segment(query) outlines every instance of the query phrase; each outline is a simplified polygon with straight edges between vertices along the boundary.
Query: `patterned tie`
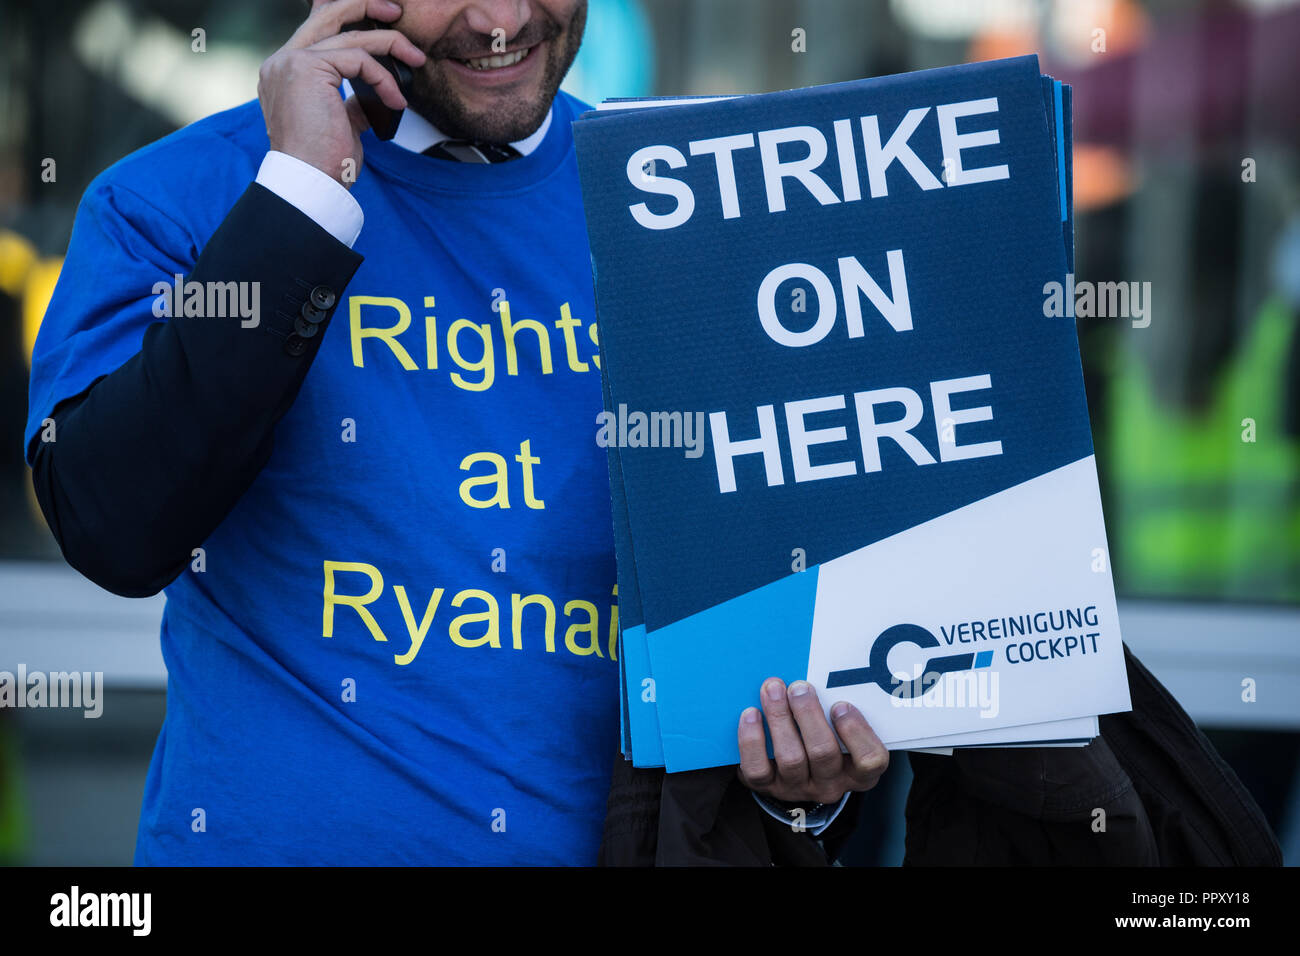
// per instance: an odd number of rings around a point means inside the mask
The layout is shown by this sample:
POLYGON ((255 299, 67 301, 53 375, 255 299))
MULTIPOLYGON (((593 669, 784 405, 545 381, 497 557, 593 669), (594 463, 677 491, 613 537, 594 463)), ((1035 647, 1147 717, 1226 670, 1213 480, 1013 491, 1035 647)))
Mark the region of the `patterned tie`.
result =
POLYGON ((508 161, 522 156, 517 149, 507 144, 501 145, 482 142, 448 139, 434 145, 423 151, 424 155, 446 160, 473 163, 495 163, 508 161))

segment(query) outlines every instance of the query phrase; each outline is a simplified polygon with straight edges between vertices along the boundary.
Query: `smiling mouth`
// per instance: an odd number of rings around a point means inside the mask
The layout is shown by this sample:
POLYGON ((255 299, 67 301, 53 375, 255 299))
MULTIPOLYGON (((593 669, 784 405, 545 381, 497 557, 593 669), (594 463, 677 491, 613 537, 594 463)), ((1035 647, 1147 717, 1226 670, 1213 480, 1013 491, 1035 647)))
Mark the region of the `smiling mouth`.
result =
POLYGON ((505 53, 470 59, 456 59, 457 62, 475 71, 488 72, 513 66, 528 57, 537 48, 535 46, 505 53))

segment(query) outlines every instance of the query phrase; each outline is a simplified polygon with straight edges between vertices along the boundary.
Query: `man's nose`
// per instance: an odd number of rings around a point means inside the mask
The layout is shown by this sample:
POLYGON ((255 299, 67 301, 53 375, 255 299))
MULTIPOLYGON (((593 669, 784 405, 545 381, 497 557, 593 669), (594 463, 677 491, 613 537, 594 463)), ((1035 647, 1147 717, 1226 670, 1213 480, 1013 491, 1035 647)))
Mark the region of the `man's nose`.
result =
POLYGON ((502 36, 507 43, 515 37, 531 17, 531 7, 530 0, 473 0, 465 10, 467 25, 477 33, 495 37, 502 36), (501 30, 504 34, 495 34, 494 30, 501 30))

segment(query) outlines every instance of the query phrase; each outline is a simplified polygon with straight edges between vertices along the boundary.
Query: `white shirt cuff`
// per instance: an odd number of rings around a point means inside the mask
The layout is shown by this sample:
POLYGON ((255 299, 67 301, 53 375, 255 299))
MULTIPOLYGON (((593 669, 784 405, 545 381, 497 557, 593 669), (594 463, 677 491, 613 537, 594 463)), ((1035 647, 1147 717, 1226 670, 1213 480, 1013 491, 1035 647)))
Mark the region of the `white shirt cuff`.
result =
POLYGON ((838 816, 849 799, 850 792, 846 792, 836 806, 824 805, 818 810, 806 814, 804 820, 799 821, 793 812, 784 811, 756 792, 750 791, 756 801, 764 811, 774 818, 792 827, 801 822, 805 830, 813 836, 819 836, 838 816))
POLYGON ((271 150, 264 157, 256 177, 256 182, 293 205, 341 242, 351 248, 358 237, 362 227, 364 216, 359 203, 343 185, 312 165, 282 152, 271 150))

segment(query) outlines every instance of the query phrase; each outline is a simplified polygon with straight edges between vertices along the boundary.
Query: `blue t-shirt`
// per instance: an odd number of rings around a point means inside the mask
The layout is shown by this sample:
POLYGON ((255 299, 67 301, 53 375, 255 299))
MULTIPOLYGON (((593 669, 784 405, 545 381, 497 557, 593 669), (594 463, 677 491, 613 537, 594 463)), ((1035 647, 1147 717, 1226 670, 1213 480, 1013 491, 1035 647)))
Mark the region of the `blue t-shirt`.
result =
MULTIPOLYGON (((366 135, 364 166, 353 190, 367 217, 355 249, 366 259, 344 293, 299 396, 277 427, 271 459, 189 568, 168 589, 160 640, 169 678, 167 712, 145 787, 136 858, 138 864, 594 864, 617 741, 617 600, 605 453, 594 440, 602 393, 590 265, 570 123, 586 107, 561 93, 550 130, 533 154, 503 164, 481 165, 434 160, 366 135)), ((44 320, 33 359, 28 446, 52 408, 137 352, 153 316, 154 284, 190 271, 204 245, 256 174, 269 142, 255 101, 192 125, 114 164, 93 183, 82 201, 60 282, 44 320)))

